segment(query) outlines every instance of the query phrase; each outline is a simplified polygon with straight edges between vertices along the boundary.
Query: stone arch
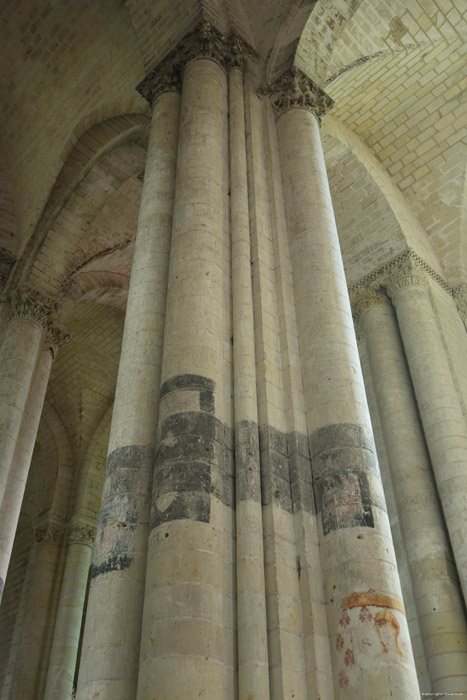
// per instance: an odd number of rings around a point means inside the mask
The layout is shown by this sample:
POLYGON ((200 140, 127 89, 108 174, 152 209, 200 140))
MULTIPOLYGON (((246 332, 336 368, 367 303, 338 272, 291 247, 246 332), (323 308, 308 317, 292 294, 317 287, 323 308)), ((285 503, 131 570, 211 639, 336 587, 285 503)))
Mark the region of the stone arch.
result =
MULTIPOLYGON (((87 270, 86 267, 73 275, 67 285, 64 286, 60 314, 60 322, 65 323, 72 313, 76 305, 82 301, 91 301, 123 309, 126 307, 130 279, 129 275, 106 269, 91 269, 87 270)), ((130 259, 132 251, 128 251, 130 259)))
POLYGON ((327 134, 348 148, 360 162, 373 179, 384 196, 395 217, 406 240, 407 246, 415 251, 438 272, 442 274, 442 266, 431 245, 423 228, 408 204, 402 193, 392 180, 389 174, 369 148, 360 138, 341 121, 331 114, 327 114, 323 120, 323 134, 327 134))
POLYGON ((74 470, 73 457, 70 442, 64 426, 58 414, 46 399, 44 406, 42 416, 53 436, 58 454, 58 466, 56 479, 50 509, 50 515, 56 520, 60 522, 65 522, 68 510, 74 470))
POLYGON ((147 143, 149 118, 139 113, 128 113, 106 119, 93 125, 79 137, 69 153, 50 193, 49 197, 33 234, 22 254, 14 274, 10 279, 8 286, 13 287, 21 283, 26 284, 42 247, 58 217, 65 208, 82 183, 99 161, 114 150, 128 143, 133 143, 145 148, 147 143))
POLYGON ((73 521, 85 522, 92 526, 96 525, 99 511, 100 499, 100 493, 103 483, 106 452, 113 408, 113 402, 108 405, 104 412, 88 445, 83 462, 80 466, 75 487, 75 495, 70 516, 73 521))

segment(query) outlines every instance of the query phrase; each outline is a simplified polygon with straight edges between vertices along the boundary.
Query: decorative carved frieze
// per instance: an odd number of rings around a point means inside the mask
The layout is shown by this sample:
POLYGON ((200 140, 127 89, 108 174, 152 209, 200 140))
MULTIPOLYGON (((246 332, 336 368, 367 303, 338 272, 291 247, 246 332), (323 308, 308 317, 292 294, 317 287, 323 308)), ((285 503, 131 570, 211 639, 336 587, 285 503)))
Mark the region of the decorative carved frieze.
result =
POLYGON ((182 74, 184 68, 187 63, 197 58, 209 58, 225 68, 229 66, 243 68, 247 58, 253 58, 255 53, 242 38, 237 35, 226 37, 208 22, 202 22, 194 31, 185 36, 166 58, 143 79, 136 89, 151 105, 161 93, 181 90, 182 74))
POLYGON ((19 289, 9 296, 10 309, 9 314, 10 320, 17 319, 26 319, 34 321, 40 325, 45 330, 52 321, 52 314, 57 310, 58 306, 56 301, 36 290, 28 289, 19 289))
POLYGON ((391 269, 384 283, 386 290, 391 298, 402 288, 415 286, 428 288, 428 277, 423 267, 415 255, 409 254, 391 269))
POLYGON ((82 544, 92 546, 96 535, 96 529, 90 526, 85 525, 83 526, 76 526, 71 529, 69 533, 68 540, 68 544, 82 544))
POLYGON ((392 279, 400 278, 401 280, 405 277, 406 286, 417 281, 417 283, 428 284, 429 277, 446 292, 452 295, 452 291, 444 279, 427 263, 412 250, 408 249, 391 260, 378 267, 366 275, 356 283, 349 287, 349 296, 351 297, 359 293, 360 290, 369 287, 383 287, 387 289, 390 284, 392 279))
POLYGON ((364 313, 375 306, 390 306, 391 304, 389 299, 382 289, 376 286, 369 287, 364 287, 354 291, 354 292, 350 298, 354 319, 359 320, 364 313))
POLYGON ((277 112, 281 113, 291 108, 304 108, 310 110, 318 119, 326 113, 334 104, 333 100, 316 84, 297 67, 293 67, 282 75, 280 79, 270 86, 264 86, 260 92, 264 94, 268 94, 272 105, 277 112))
POLYGON ((61 540, 63 529, 62 525, 50 521, 37 527, 34 532, 35 539, 38 544, 45 543, 50 543, 59 544, 61 540))
POLYGON ((452 295, 454 299, 460 316, 467 330, 467 284, 463 283, 458 285, 451 290, 452 295))

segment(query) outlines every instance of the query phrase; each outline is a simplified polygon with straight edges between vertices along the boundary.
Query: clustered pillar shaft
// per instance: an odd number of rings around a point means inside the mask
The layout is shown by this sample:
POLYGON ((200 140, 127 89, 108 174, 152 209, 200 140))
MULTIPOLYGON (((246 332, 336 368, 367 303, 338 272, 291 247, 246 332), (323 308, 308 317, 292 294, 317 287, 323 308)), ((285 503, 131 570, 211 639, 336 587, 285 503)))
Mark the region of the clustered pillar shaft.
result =
POLYGON ((44 376, 44 364, 38 369, 29 411, 19 445, 17 443, 33 382, 40 353, 44 331, 50 326, 52 312, 56 309, 53 302, 36 291, 26 291, 18 290, 10 299, 10 318, 0 352, 0 520, 8 513, 17 519, 11 522, 1 531, 0 552, 0 601, 2 596, 5 578, 11 552, 18 514, 31 457, 50 366, 44 376))
POLYGON ((41 665, 46 648, 44 642, 51 611, 51 599, 56 573, 63 528, 61 524, 48 521, 34 530, 35 541, 29 562, 24 595, 25 609, 23 623, 25 632, 22 636, 17 654, 15 673, 10 693, 9 700, 36 700, 38 692, 38 681, 41 665))
POLYGON ((44 700, 63 700, 63 698, 70 698, 72 694, 85 598, 91 562, 93 534, 92 527, 81 526, 73 528, 68 539, 68 546, 52 645, 49 662, 47 680, 44 696, 44 700))
POLYGON ((51 349, 47 347, 40 352, 32 381, 28 399, 15 448, 10 470, 3 498, 0 505, 0 579, 5 580, 11 555, 16 530, 18 522, 31 460, 53 360, 51 349))
POLYGON ((232 507, 224 490, 223 457, 224 453, 223 398, 223 164, 227 88, 225 71, 216 61, 201 57, 188 63, 184 69, 174 217, 170 261, 157 451, 155 467, 137 700, 151 700, 156 696, 169 700, 199 696, 211 700, 224 697, 224 665, 227 634, 224 630, 224 606, 225 602, 223 561, 225 509, 232 507))
MULTIPOLYGON (((238 36, 227 39, 205 22, 187 37, 137 88, 151 101, 153 112, 95 552, 78 685, 78 700, 189 700, 314 700, 327 693, 326 700, 419 698, 418 685, 365 392, 319 132, 319 120, 332 101, 297 68, 287 71, 276 84, 253 94, 253 80, 244 101, 244 58, 251 51, 238 36), (308 431, 290 433, 284 406, 304 403, 308 431), (277 298, 288 276, 293 319, 277 321, 277 298), (294 381, 285 382, 291 341, 296 362, 294 381), (226 292, 225 271, 231 255, 232 310, 226 292), (282 392, 293 384, 292 396, 285 400, 282 392), (232 460, 232 411, 235 453, 232 460)), ((381 292, 363 295, 361 319, 431 679, 436 692, 464 691, 467 635, 463 606, 443 522, 444 513, 460 576, 467 589, 467 554, 465 529, 467 428, 433 313, 425 277, 410 258, 384 281, 398 316, 381 292), (432 463, 442 508, 430 473, 432 463)), ((50 352, 39 353, 54 305, 50 300, 18 293, 0 354, 0 396, 7 410, 0 414, 0 596, 52 360, 50 352)), ((69 536, 46 683, 44 700, 62 700, 72 695, 94 532, 81 522, 69 536)), ((52 520, 36 530, 25 591, 25 619, 31 634, 22 638, 10 700, 37 700, 41 656, 62 535, 61 524, 52 520)))
POLYGON ((269 682, 262 515, 255 358, 254 328, 249 223, 243 80, 242 71, 234 66, 229 77, 231 189, 231 207, 234 385, 236 486, 237 615, 238 627, 238 670, 239 700, 247 700, 252 697, 269 698, 269 682))
POLYGON ((180 97, 176 92, 165 92, 155 101, 127 308, 121 358, 118 376, 106 471, 93 566, 93 574, 78 686, 78 700, 85 700, 98 694, 101 700, 127 700, 135 697, 137 679, 145 573, 151 485, 157 422, 163 337, 168 261, 170 244, 178 136, 180 97))
POLYGON ((365 336, 386 447, 389 457, 398 511, 408 558, 416 605, 430 673, 434 691, 460 691, 467 687, 467 671, 465 667, 467 632, 463 611, 463 606, 449 544, 447 540, 426 446, 394 312, 388 299, 380 292, 364 290, 356 301, 356 305, 361 311, 360 323, 365 336))
POLYGON ((465 599, 467 601, 467 531, 465 525, 465 515, 467 511, 467 426, 437 325, 429 295, 428 279, 425 273, 415 262, 408 258, 401 268, 393 270, 386 286, 394 305, 422 421, 444 515, 465 599))
POLYGON ((397 569, 362 378, 345 278, 320 140, 318 120, 310 110, 298 105, 288 109, 290 101, 277 120, 290 248, 294 277, 295 299, 315 489, 322 525, 320 541, 327 601, 328 624, 332 647, 336 697, 347 697, 351 688, 363 698, 418 697, 418 687, 397 569), (371 651, 380 660, 368 667, 371 651), (373 648, 369 653, 363 641, 367 639, 373 648))

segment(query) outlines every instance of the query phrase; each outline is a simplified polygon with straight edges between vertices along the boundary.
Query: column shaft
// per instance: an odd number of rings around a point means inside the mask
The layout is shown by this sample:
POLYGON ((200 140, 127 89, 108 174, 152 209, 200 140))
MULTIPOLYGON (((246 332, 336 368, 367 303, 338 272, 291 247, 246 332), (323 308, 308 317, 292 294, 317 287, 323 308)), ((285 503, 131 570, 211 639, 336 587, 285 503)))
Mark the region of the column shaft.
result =
POLYGON ((225 521, 232 502, 232 480, 223 470, 224 451, 223 396, 223 231, 225 199, 223 169, 227 92, 226 77, 221 67, 212 60, 201 58, 188 63, 184 72, 176 191, 170 265, 157 449, 155 467, 138 690, 138 700, 152 700, 155 696, 170 700, 199 696, 211 700, 224 697, 224 665, 227 643, 233 644, 224 626, 224 555, 225 521))
POLYGON ((408 269, 387 284, 396 310, 398 322, 415 392, 442 506, 459 575, 463 587, 464 599, 467 600, 467 532, 465 526, 465 517, 467 510, 467 427, 446 355, 436 323, 423 271, 408 269))
POLYGON ((361 323, 366 340, 385 441, 390 460, 392 476, 404 541, 408 557, 414 593, 429 669, 434 691, 459 691, 467 687, 467 630, 462 601, 457 582, 455 569, 451 563, 452 555, 445 533, 427 451, 404 354, 393 310, 387 305, 377 304, 363 313, 361 323))
POLYGON ((177 152, 180 97, 174 91, 159 96, 154 105, 126 317, 109 446, 109 450, 96 543, 78 686, 78 699, 83 700, 99 695, 101 700, 131 700, 136 693, 152 472, 156 434, 167 281, 177 152))
POLYGON ((269 698, 269 683, 262 513, 255 361, 255 353, 248 199, 243 81, 241 69, 233 68, 229 77, 231 187, 232 282, 233 306, 234 409, 235 417, 237 591, 238 659, 239 700, 247 700, 252 697, 269 698))
POLYGON ((294 289, 315 491, 322 524, 320 538, 327 603, 328 622, 335 674, 334 683, 336 697, 347 697, 349 689, 355 689, 360 698, 418 697, 418 687, 393 548, 360 367, 345 278, 316 117, 305 108, 286 109, 278 119, 278 128, 291 256, 294 274, 294 289))
POLYGON ((0 579, 5 581, 19 517, 25 488, 41 415, 53 359, 50 349, 46 348, 40 353, 35 370, 27 403, 16 444, 3 499, 0 505, 0 579))
POLYGON ((92 551, 92 540, 90 535, 85 539, 86 532, 81 540, 75 541, 76 536, 82 531, 90 528, 82 528, 73 533, 68 546, 55 626, 48 671, 44 700, 61 700, 71 698, 77 658, 82 619, 92 551))
POLYGON ((54 525, 49 524, 36 530, 36 543, 31 553, 28 567, 24 618, 22 622, 22 632, 9 700, 37 700, 40 678, 41 665, 44 661, 45 645, 47 627, 50 617, 50 604, 57 566, 61 533, 61 528, 54 525))
POLYGON ((3 345, 0 352, 0 502, 2 501, 6 487, 17 440, 39 352, 42 335, 42 327, 33 320, 22 318, 14 318, 9 322, 3 345))

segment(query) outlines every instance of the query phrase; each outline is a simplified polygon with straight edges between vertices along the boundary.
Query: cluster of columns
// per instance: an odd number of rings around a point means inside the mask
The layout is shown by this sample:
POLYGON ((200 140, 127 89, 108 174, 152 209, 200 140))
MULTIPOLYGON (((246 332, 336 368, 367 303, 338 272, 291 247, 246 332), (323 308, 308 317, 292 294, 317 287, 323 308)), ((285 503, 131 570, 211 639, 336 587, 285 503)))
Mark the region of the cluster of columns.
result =
MULTIPOLYGON (((332 101, 299 70, 288 71, 260 98, 254 94, 244 68, 253 51, 238 37, 226 38, 206 23, 186 38, 138 88, 152 102, 152 120, 107 461, 78 679, 77 700, 174 700, 181 698, 264 700, 336 698, 419 698, 418 684, 364 386, 319 132, 319 120, 332 101), (275 115, 307 433, 294 437, 296 447, 258 414, 256 352, 257 305, 251 284, 251 201, 254 196, 247 160, 253 156, 245 113, 254 101, 275 115), (312 620, 321 645, 316 644, 315 667, 308 668, 302 629, 311 629, 300 596, 301 563, 285 564, 295 543, 282 551, 270 527, 295 537, 291 516, 300 509, 316 530, 320 562, 313 562, 322 616, 312 620), (299 499, 290 484, 293 460, 301 462, 305 480, 313 481, 314 497, 299 499), (288 582, 281 604, 281 571, 288 582)), ((366 341, 433 689, 445 692, 465 689, 466 627, 456 569, 466 590, 465 515, 467 428, 433 315, 425 275, 410 256, 383 282, 384 291, 364 289, 353 300, 366 341)), ((52 358, 41 350, 44 329, 50 328, 51 308, 43 310, 43 319, 30 318, 31 298, 9 322, 0 357, 6 411, 0 415, 0 504, 1 577, 5 575, 52 358)), ((70 532, 44 694, 46 700, 60 700, 71 695, 94 532, 81 523, 70 532)), ((52 548, 60 541, 51 535, 43 538, 52 548)), ((38 568, 50 577, 52 563, 38 568)), ((57 557, 43 546, 42 557, 57 557)))
POLYGON ((31 460, 53 360, 59 347, 68 337, 53 325, 53 315, 57 305, 49 298, 37 291, 21 289, 14 293, 9 300, 9 317, 0 351, 0 601, 2 595, 31 460))
POLYGON ((464 611, 465 589, 465 533, 467 458, 467 427, 437 326, 430 298, 428 274, 410 250, 399 262, 369 285, 357 285, 352 296, 353 309, 364 339, 371 369, 371 382, 376 398, 408 563, 423 646, 433 690, 439 692, 464 691, 467 681, 467 628, 464 611))

